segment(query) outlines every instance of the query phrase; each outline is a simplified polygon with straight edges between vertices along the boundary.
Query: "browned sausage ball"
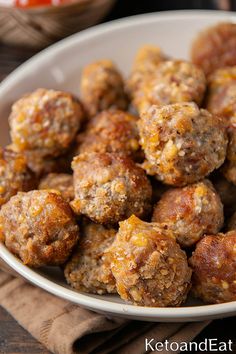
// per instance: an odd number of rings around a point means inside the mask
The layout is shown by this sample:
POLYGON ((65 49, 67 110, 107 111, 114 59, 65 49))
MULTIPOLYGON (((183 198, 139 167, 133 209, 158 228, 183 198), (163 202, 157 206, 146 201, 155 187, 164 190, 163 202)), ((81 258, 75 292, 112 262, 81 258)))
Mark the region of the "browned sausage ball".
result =
POLYGON ((149 213, 152 191, 150 183, 143 169, 139 167, 128 157, 113 153, 84 153, 74 158, 72 165, 74 173, 74 185, 75 199, 71 203, 74 212, 78 214, 84 214, 95 222, 107 224, 114 224, 134 214, 140 217, 144 217, 149 213))
POLYGON ((224 175, 228 181, 234 183, 232 184, 236 185, 236 126, 232 125, 230 125, 227 130, 229 142, 227 150, 226 160, 223 166, 222 170, 224 175))
POLYGON ((137 305, 162 307, 167 306, 178 306, 185 301, 190 286, 191 276, 191 271, 188 266, 186 254, 181 250, 172 233, 161 228, 159 224, 155 223, 147 223, 140 220, 136 216, 132 216, 127 220, 121 222, 119 230, 114 242, 111 246, 105 253, 105 259, 111 267, 112 273, 116 280, 117 290, 122 299, 128 300, 137 305))
POLYGON ((225 214, 227 217, 231 215, 235 210, 236 212, 236 202, 235 204, 236 198, 236 186, 227 180, 222 174, 218 173, 216 175, 211 178, 211 179, 216 190, 219 195, 224 206, 224 210, 225 214))
POLYGON ((67 281, 71 286, 78 290, 96 294, 112 293, 116 293, 116 285, 109 266, 104 264, 103 256, 106 248, 111 245, 118 230, 111 228, 106 228, 103 226, 86 220, 82 225, 80 235, 81 237, 77 247, 71 258, 66 265, 64 273, 67 281))
POLYGON ((210 181, 206 180, 181 188, 171 189, 164 193, 154 209, 152 220, 154 222, 165 223, 174 234, 178 243, 184 247, 189 247, 195 244, 205 234, 216 234, 222 228, 224 220, 223 211, 223 206, 219 197, 210 181))
POLYGON ((198 243, 195 251, 190 259, 190 264, 193 270, 193 287, 192 289, 195 296, 200 298, 207 303, 219 303, 232 301, 236 301, 236 231, 232 231, 225 234, 211 235, 205 237, 198 243))
POLYGON ((79 134, 78 139, 78 143, 77 154, 84 152, 112 152, 123 153, 130 156, 135 160, 138 161, 142 159, 142 154, 139 142, 139 134, 137 124, 137 117, 125 112, 118 110, 111 111, 104 111, 92 119, 84 133, 79 134))
POLYGON ((230 67, 219 69, 208 77, 208 93, 206 101, 206 107, 211 113, 223 116, 227 119, 228 124, 236 124, 236 66, 230 67))
POLYGON ((139 94, 136 94, 133 103, 140 114, 148 109, 152 105, 162 106, 180 102, 188 102, 193 101, 200 105, 203 98, 206 87, 206 81, 205 76, 201 69, 198 68, 193 64, 189 62, 180 60, 173 60, 160 63, 155 73, 155 75, 142 86, 142 90, 139 90, 139 94))
POLYGON ((35 267, 46 265, 58 265, 62 264, 66 261, 78 239, 78 227, 68 203, 59 195, 54 192, 34 190, 26 193, 20 192, 11 198, 7 203, 2 206, 0 213, 0 238, 5 244, 8 249, 22 260, 24 264, 35 267))
POLYGON ((90 117, 92 117, 104 110, 111 108, 126 110, 128 106, 128 100, 124 90, 124 85, 122 77, 120 73, 112 61, 108 60, 101 60, 90 64, 84 67, 82 74, 81 83, 81 93, 84 105, 87 112, 90 117))
POLYGON ((70 201, 74 199, 73 177, 72 175, 63 173, 50 173, 41 179, 38 188, 40 190, 50 189, 59 191, 64 199, 69 202, 70 201))
POLYGON ((19 191, 28 191, 34 188, 35 182, 34 177, 30 170, 29 170, 27 166, 25 157, 21 153, 16 153, 9 149, 4 149, 0 148, 0 206, 7 202, 9 199, 19 191))
POLYGON ((138 51, 135 58, 133 65, 131 74, 127 82, 127 88, 131 98, 135 98, 136 95, 139 90, 143 88, 141 87, 146 84, 149 79, 154 75, 160 62, 161 62, 167 59, 159 47, 151 45, 143 45, 138 51))
POLYGON ((183 186, 187 184, 196 182, 202 179, 215 169, 219 167, 224 161, 226 153, 227 141, 227 137, 225 127, 222 120, 203 109, 199 109, 196 104, 192 103, 180 103, 161 107, 153 106, 146 112, 142 114, 139 126, 141 142, 147 161, 144 165, 149 174, 154 175, 161 181, 167 184, 178 186, 183 186))
POLYGON ((49 156, 54 157, 62 154, 67 150, 74 139, 83 119, 83 110, 80 102, 71 95, 67 93, 58 91, 42 89, 38 89, 30 94, 24 96, 13 105, 9 120, 11 137, 15 150, 19 151, 36 152, 40 156, 49 156))
POLYGON ((231 66, 236 65, 236 24, 232 23, 220 23, 201 32, 194 41, 192 47, 191 55, 193 63, 197 65, 202 68, 206 75, 207 75, 219 68, 227 66, 231 66))
POLYGON ((225 122, 227 126, 228 133, 229 143, 227 151, 226 162, 223 169, 225 177, 232 183, 236 184, 236 150, 235 146, 236 142, 236 66, 219 69, 209 77, 209 90, 206 102, 207 107, 213 114, 217 114, 225 118, 225 122))

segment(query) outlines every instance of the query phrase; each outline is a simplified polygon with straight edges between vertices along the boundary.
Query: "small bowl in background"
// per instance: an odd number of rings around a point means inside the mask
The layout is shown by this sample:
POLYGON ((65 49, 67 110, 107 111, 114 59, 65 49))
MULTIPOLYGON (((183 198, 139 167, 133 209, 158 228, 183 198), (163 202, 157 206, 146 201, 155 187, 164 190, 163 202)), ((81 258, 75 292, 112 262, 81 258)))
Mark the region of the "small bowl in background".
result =
POLYGON ((11 6, 0 5, 0 41, 7 44, 22 46, 26 46, 39 49, 81 30, 96 24, 109 12, 116 0, 75 0, 65 4, 57 6, 42 6, 22 8, 11 6))

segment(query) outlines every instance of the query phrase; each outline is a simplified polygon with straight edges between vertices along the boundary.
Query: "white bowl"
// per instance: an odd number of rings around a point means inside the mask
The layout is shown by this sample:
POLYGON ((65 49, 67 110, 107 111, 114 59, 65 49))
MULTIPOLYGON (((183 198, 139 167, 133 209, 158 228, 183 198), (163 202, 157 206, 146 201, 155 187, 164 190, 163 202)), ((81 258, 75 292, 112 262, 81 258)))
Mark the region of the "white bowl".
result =
MULTIPOLYGON (((0 133, 1 145, 7 144, 9 140, 7 119, 11 104, 24 93, 40 87, 68 90, 78 94, 81 69, 86 64, 97 59, 110 58, 116 62, 124 74, 128 74, 136 50, 143 44, 157 44, 169 55, 178 58, 188 58, 191 41, 199 31, 208 26, 223 20, 236 21, 236 16, 229 12, 199 11, 174 11, 169 12, 136 16, 97 26, 77 34, 56 44, 40 53, 13 72, 0 86, 0 106, 1 128, 0 133)), ((59 269, 53 268, 46 268, 38 270, 33 270, 25 266, 2 245, 0 245, 0 257, 11 267, 29 281, 53 294, 73 302, 83 307, 109 315, 115 315, 139 320, 175 322, 184 321, 194 321, 226 317, 236 314, 236 301, 228 303, 213 305, 205 305, 191 298, 184 307, 176 308, 152 308, 140 307, 126 304, 117 296, 104 295, 98 296, 78 292, 67 286, 59 269)))

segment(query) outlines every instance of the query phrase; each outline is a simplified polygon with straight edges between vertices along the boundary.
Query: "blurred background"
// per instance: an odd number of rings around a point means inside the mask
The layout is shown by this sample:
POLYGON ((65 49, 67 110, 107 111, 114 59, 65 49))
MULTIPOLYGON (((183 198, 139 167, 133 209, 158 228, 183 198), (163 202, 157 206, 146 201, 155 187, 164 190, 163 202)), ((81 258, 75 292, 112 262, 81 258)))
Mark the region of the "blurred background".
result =
POLYGON ((163 1, 157 0, 137 0, 133 1, 121 0, 0 0, 0 81, 20 64, 42 49, 55 42, 74 33, 99 23, 110 21, 115 19, 150 12, 184 9, 203 9, 236 10, 236 1, 232 0, 167 0, 163 1))

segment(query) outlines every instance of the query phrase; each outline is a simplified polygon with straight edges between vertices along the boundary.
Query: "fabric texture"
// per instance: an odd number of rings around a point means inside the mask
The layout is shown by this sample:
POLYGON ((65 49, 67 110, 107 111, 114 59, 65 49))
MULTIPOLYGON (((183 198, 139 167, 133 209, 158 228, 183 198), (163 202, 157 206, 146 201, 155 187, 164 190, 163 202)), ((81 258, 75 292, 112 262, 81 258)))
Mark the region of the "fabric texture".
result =
POLYGON ((109 317, 82 308, 67 301, 54 296, 16 276, 7 266, 1 264, 0 279, 0 305, 8 311, 16 320, 22 326, 34 337, 53 353, 60 354, 105 354, 112 353, 119 354, 140 354, 145 353, 145 338, 155 338, 155 341, 163 341, 166 339, 177 342, 190 341, 207 326, 209 322, 183 323, 155 323, 136 321, 130 321, 122 318, 114 317, 109 317))

